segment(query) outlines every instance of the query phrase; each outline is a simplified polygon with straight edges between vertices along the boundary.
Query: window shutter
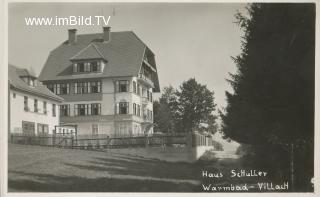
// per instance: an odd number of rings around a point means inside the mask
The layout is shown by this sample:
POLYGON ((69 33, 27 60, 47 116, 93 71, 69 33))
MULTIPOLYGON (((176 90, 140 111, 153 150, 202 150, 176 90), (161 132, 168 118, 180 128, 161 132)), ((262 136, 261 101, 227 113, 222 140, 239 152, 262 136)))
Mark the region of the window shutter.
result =
POLYGON ((98 104, 98 114, 101 115, 101 104, 98 104))
POLYGON ((85 105, 87 106, 87 115, 91 115, 92 113, 91 112, 92 104, 85 105))
POLYGON ((78 116, 78 107, 76 103, 74 106, 74 116, 78 116))
POLYGON ((119 81, 116 81, 115 86, 115 92, 120 92, 119 89, 119 81))
POLYGON ((88 93, 91 93, 91 84, 92 83, 88 82, 88 93))
POLYGON ((97 71, 100 72, 101 72, 101 61, 97 61, 97 71))
POLYGON ((73 72, 76 73, 77 71, 77 63, 74 63, 73 66, 73 72))
POLYGON ((131 86, 130 83, 131 85, 130 81, 127 81, 127 92, 132 92, 133 91, 131 86))
POLYGON ((89 66, 90 68, 90 64, 86 62, 85 64, 84 62, 84 70, 85 72, 89 72, 90 70, 89 66))
POLYGON ((101 91, 101 82, 100 81, 98 82, 97 83, 98 88, 96 89, 98 89, 98 93, 102 92, 101 91))
POLYGON ((128 114, 130 114, 130 110, 129 103, 129 102, 126 103, 127 113, 128 114))
POLYGON ((70 86, 69 88, 70 84, 68 82, 67 84, 67 94, 69 94, 70 90, 70 86))
POLYGON ((75 81, 74 86, 74 93, 77 94, 77 83, 75 81))
POLYGON ((115 114, 119 114, 119 103, 116 103, 115 108, 115 114))

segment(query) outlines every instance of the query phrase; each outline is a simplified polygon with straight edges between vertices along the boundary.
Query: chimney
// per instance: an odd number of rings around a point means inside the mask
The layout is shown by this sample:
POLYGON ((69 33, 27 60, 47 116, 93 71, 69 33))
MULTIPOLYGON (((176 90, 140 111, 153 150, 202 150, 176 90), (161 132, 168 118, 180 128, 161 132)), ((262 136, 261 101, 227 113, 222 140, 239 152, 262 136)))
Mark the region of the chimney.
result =
POLYGON ((107 26, 105 27, 103 27, 103 41, 106 42, 110 41, 110 28, 112 27, 107 26))
POLYGON ((77 37, 76 33, 77 29, 69 29, 68 32, 68 37, 69 35, 68 40, 69 44, 75 44, 77 41, 77 37))

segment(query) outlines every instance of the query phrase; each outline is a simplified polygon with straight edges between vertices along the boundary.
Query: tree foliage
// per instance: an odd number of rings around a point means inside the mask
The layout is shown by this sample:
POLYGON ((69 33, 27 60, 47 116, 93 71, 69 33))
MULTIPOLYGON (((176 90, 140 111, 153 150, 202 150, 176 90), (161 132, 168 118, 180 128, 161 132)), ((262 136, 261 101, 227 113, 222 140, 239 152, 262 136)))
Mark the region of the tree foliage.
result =
POLYGON ((193 78, 182 83, 179 89, 175 89, 171 86, 164 88, 163 93, 158 102, 156 102, 154 108, 154 112, 155 122, 159 131, 164 132, 190 132, 194 130, 202 131, 206 131, 212 133, 216 132, 217 129, 216 120, 217 117, 213 115, 215 108, 216 104, 214 102, 214 93, 208 90, 206 86, 199 83, 193 78))
MULTIPOLYGON (((237 67, 237 73, 231 75, 229 81, 233 88, 234 93, 226 92, 228 105, 221 116, 223 121, 222 128, 225 137, 242 143, 251 144, 257 150, 262 147, 270 147, 261 149, 271 156, 274 161, 288 152, 279 153, 287 145, 293 143, 296 148, 295 154, 302 162, 298 165, 313 169, 314 118, 314 80, 315 58, 315 4, 276 4, 251 4, 248 8, 249 17, 239 13, 235 16, 238 24, 244 31, 244 36, 242 42, 242 53, 233 59, 237 67), (268 152, 271 146, 278 147, 276 152, 268 152), (300 151, 308 151, 303 156, 300 151)), ((309 176, 313 175, 313 170, 309 170, 309 176)), ((288 167, 286 162, 282 167, 288 167)))
POLYGON ((200 126, 200 123, 209 123, 208 121, 214 117, 210 116, 215 109, 216 104, 214 104, 214 93, 207 89, 206 85, 202 85, 192 78, 182 83, 181 87, 176 91, 177 99, 177 111, 178 125, 180 130, 186 132, 190 132, 194 130, 198 130, 200 126))
POLYGON ((154 121, 156 124, 156 130, 160 132, 169 133, 173 133, 175 129, 175 114, 176 109, 175 105, 176 101, 175 91, 173 87, 169 86, 170 87, 166 87, 163 89, 163 93, 160 98, 159 101, 155 101, 153 106, 154 108, 154 121))

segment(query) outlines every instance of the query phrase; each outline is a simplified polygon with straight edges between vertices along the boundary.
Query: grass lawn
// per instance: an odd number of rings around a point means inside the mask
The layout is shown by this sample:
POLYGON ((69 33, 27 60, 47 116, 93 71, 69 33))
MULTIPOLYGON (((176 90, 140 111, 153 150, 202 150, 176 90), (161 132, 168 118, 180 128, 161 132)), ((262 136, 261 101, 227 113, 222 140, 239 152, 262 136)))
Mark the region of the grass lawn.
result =
MULTIPOLYGON (((200 162, 191 164, 189 163, 176 163, 161 161, 154 159, 148 159, 105 152, 54 148, 37 146, 9 144, 8 163, 8 191, 11 192, 198 192, 202 191, 201 183, 209 180, 203 180, 202 175, 202 170, 221 171, 226 171, 238 165, 234 160, 226 159, 217 163, 200 162)), ((223 183, 228 180, 221 179, 218 184, 223 183)))

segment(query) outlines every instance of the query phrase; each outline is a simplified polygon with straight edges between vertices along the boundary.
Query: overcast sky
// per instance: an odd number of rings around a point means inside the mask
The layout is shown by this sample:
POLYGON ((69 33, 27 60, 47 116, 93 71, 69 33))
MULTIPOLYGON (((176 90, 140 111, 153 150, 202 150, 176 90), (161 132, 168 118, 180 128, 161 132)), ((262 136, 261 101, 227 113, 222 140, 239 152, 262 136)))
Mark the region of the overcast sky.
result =
POLYGON ((184 3, 175 4, 171 3, 154 4, 124 4, 90 3, 86 4, 72 3, 9 3, 9 62, 19 67, 28 68, 33 68, 35 74, 39 74, 48 56, 49 52, 55 48, 67 39, 67 29, 74 28, 78 29, 78 34, 93 33, 102 33, 102 26, 26 26, 24 17, 65 17, 70 15, 79 16, 111 15, 109 23, 112 31, 134 31, 142 41, 146 43, 155 54, 161 88, 170 85, 177 87, 184 81, 192 77, 215 92, 216 102, 219 108, 226 106, 225 95, 225 90, 231 91, 231 87, 225 80, 228 76, 228 72, 234 73, 236 69, 234 64, 230 57, 240 54, 240 38, 242 33, 236 24, 234 16, 237 10, 244 11, 245 4, 222 4, 212 3, 208 4, 184 3))

